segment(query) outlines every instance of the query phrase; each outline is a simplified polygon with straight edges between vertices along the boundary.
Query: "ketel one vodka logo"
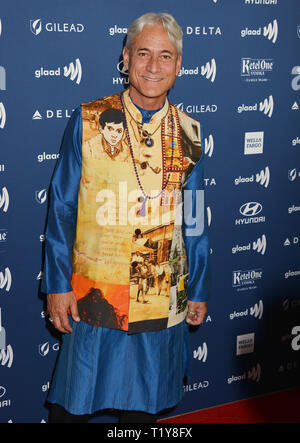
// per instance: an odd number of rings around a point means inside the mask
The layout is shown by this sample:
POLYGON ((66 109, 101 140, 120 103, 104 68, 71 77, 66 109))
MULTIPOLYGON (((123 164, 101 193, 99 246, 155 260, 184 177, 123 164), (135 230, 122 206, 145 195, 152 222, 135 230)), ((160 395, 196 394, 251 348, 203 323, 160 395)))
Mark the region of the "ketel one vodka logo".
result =
POLYGON ((63 75, 63 76, 69 78, 72 82, 73 80, 76 84, 80 84, 82 76, 82 69, 80 60, 77 58, 75 61, 75 63, 71 62, 67 65, 63 67, 59 67, 53 68, 51 69, 42 67, 38 69, 36 69, 34 74, 36 78, 47 77, 59 77, 63 75))

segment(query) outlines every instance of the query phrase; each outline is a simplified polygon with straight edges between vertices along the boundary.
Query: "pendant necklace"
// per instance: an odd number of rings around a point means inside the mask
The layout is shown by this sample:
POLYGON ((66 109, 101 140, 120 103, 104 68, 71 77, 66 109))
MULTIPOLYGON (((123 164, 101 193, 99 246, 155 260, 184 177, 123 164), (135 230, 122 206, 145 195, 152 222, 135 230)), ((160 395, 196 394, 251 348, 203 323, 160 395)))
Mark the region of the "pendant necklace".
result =
POLYGON ((136 120, 132 115, 128 109, 125 103, 125 101, 123 104, 125 108, 133 120, 134 120, 138 127, 139 133, 144 142, 147 147, 152 147, 154 144, 153 136, 157 131, 160 127, 164 118, 165 118, 168 113, 169 109, 169 105, 165 115, 161 120, 161 121, 157 128, 151 133, 144 129, 143 127, 143 123, 136 120))
MULTIPOLYGON (((131 117, 133 118, 126 106, 123 97, 121 93, 120 99, 121 97, 121 102, 125 118, 125 129, 132 159, 133 164, 136 177, 137 181, 138 181, 139 187, 144 197, 139 197, 138 200, 142 204, 140 212, 141 216, 146 216, 146 204, 148 199, 151 200, 160 197, 168 184, 171 174, 169 171, 165 184, 162 187, 161 191, 157 194, 153 196, 148 196, 143 187, 138 173, 137 168, 136 162, 134 156, 133 149, 128 127, 125 110, 126 109, 131 117)), ((174 142, 174 117, 171 111, 171 129, 172 137, 171 146, 172 150, 171 161, 170 167, 172 168, 173 164, 173 156, 175 143, 174 142)), ((162 122, 161 120, 159 127, 161 126, 162 122)), ((161 119, 163 120, 167 114, 161 119)), ((168 112, 170 108, 170 104, 168 110, 168 112)), ((158 128, 154 131, 156 132, 158 128)), ((153 135, 153 133, 149 135, 153 135)))

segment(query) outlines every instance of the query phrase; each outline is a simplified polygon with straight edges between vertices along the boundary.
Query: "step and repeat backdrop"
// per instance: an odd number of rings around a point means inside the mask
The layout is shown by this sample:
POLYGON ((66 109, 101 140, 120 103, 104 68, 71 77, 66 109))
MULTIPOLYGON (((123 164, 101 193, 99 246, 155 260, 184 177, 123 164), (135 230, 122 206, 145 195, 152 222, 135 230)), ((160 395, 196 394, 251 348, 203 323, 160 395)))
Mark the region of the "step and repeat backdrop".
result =
MULTIPOLYGON (((148 11, 171 12, 183 27, 183 67, 168 97, 177 107, 201 122, 204 133, 206 203, 211 245, 211 295, 208 314, 203 325, 190 332, 190 377, 183 386, 184 399, 175 409, 163 413, 162 417, 172 416, 297 386, 300 376, 300 93, 300 0, 187 0, 183 2, 153 0, 147 9, 140 0, 106 2, 101 0, 64 0, 47 2, 15 0, 2 4, 0 11, 0 416, 0 422, 48 422, 48 410, 45 403, 60 345, 60 335, 53 330, 45 313, 45 297, 40 291, 43 267, 44 230, 47 212, 48 190, 64 130, 73 110, 81 103, 121 91, 128 83, 121 56, 128 25, 138 16, 148 11)), ((111 410, 92 418, 97 422, 117 421, 111 410)))

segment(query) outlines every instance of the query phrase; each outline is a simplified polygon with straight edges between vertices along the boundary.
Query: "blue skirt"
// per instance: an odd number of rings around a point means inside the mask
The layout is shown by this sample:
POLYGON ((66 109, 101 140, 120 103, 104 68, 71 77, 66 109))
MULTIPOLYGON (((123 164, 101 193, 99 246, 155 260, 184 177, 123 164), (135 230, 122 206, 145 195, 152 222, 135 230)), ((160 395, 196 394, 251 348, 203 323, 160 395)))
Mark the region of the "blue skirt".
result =
POLYGON ((179 403, 183 395, 183 379, 188 369, 188 326, 185 321, 175 326, 161 331, 141 333, 130 335, 123 331, 91 326, 82 321, 77 323, 69 319, 74 332, 63 335, 63 341, 54 373, 48 397, 49 402, 61 405, 69 412, 76 415, 91 414, 99 410, 112 408, 118 410, 132 410, 143 411, 154 414, 160 411, 174 406, 179 403))

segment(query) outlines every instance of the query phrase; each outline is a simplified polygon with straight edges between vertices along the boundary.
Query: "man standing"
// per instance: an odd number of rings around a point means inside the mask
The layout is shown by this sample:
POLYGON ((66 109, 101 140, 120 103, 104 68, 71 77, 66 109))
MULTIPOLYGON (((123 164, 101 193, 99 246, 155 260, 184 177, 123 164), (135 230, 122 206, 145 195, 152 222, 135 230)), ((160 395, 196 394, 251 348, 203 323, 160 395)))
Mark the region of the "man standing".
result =
POLYGON ((93 412, 108 408, 120 411, 120 422, 154 422, 159 411, 176 405, 183 396, 183 378, 186 373, 187 351, 187 324, 196 325, 202 323, 207 311, 207 265, 209 253, 206 228, 203 193, 203 153, 201 147, 200 124, 169 103, 167 94, 180 70, 182 54, 182 30, 171 15, 149 13, 140 17, 129 27, 126 45, 123 51, 124 65, 129 72, 129 88, 124 92, 83 104, 75 110, 65 131, 61 153, 51 185, 50 205, 46 235, 46 250, 43 292, 47 293, 48 308, 50 319, 58 330, 64 333, 63 340, 48 399, 51 404, 51 422, 86 422, 93 412), (132 251, 150 252, 143 242, 136 246, 135 231, 143 225, 143 238, 157 242, 156 259, 169 267, 172 284, 169 290, 178 308, 170 310, 170 297, 161 297, 157 305, 136 303, 136 286, 130 276, 132 251), (119 110, 125 117, 112 124, 122 126, 122 150, 107 151, 100 138, 98 144, 93 143, 93 156, 90 155, 90 142, 97 134, 97 129, 92 133, 87 115, 101 116, 109 109, 119 110), (171 266, 169 260, 174 231, 183 237, 185 247, 178 248, 178 254, 172 254, 172 261, 183 263, 181 267, 171 266), (177 285, 182 278, 177 269, 188 268, 190 272, 186 292, 177 285), (111 316, 120 319, 112 324, 111 316))

